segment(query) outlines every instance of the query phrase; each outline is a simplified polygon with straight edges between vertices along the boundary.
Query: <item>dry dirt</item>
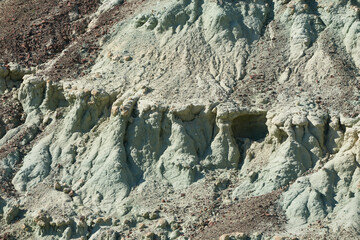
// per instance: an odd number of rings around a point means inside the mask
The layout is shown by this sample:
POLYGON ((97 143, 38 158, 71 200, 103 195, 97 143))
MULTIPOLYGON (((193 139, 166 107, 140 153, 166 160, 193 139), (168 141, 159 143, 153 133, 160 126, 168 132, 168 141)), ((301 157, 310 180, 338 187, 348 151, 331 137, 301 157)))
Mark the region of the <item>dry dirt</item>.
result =
POLYGON ((278 209, 277 202, 278 198, 282 191, 283 190, 278 190, 271 193, 256 197, 252 197, 238 202, 232 203, 231 205, 225 206, 220 209, 216 209, 216 221, 212 222, 206 222, 201 226, 194 226, 194 233, 190 235, 196 239, 213 239, 219 237, 225 233, 242 232, 250 235, 255 232, 262 233, 277 232, 281 232, 286 222, 286 218, 280 209, 278 209))
POLYGON ((85 72, 94 62, 98 54, 99 46, 98 42, 100 38, 109 33, 110 28, 116 23, 132 14, 143 2, 125 2, 101 14, 93 28, 89 29, 90 17, 99 7, 99 1, 87 0, 59 1, 39 0, 26 1, 22 0, 8 1, 0 2, 0 40, 0 62, 6 64, 9 62, 15 62, 21 65, 29 67, 35 67, 47 62, 49 60, 59 56, 62 51, 67 47, 67 51, 58 58, 55 64, 46 72, 46 76, 53 81, 71 77, 74 78, 85 72), (75 13, 76 19, 71 17, 71 13, 75 13))

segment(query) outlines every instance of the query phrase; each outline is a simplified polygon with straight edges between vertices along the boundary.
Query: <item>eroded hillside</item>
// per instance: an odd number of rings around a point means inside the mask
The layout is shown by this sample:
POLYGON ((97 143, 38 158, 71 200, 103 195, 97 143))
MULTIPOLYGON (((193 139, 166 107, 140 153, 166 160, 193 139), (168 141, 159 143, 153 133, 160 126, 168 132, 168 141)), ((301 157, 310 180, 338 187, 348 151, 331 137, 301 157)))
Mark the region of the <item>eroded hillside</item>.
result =
POLYGON ((1 0, 0 58, 3 63, 0 69, 0 179, 1 185, 0 212, 1 216, 0 239, 220 239, 319 239, 359 238, 360 176, 359 160, 360 62, 360 5, 357 1, 265 0, 225 0, 97 1, 35 1, 1 0), (30 14, 20 14, 25 7, 30 14))

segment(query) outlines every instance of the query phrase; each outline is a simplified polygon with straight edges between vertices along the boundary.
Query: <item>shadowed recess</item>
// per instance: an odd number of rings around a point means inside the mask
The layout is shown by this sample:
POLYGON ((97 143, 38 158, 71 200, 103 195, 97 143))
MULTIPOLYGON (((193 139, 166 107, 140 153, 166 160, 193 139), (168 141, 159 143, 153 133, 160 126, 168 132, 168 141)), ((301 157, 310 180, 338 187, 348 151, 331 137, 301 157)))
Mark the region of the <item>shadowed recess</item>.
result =
POLYGON ((252 140, 257 141, 266 137, 268 130, 266 124, 266 115, 264 114, 251 114, 246 115, 242 115, 234 119, 232 125, 232 129, 234 136, 235 139, 242 138, 248 138, 252 140))

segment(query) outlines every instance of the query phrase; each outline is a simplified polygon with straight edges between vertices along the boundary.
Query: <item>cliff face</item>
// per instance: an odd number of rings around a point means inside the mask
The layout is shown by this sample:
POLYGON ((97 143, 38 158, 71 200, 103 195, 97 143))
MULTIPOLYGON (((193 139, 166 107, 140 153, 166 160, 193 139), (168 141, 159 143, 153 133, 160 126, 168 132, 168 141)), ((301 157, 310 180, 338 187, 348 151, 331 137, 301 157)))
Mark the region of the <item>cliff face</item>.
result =
MULTIPOLYGON (((16 38, 10 47, 4 47, 0 39, 0 53, 3 64, 0 69, 0 175, 1 189, 0 206, 2 238, 35 239, 217 239, 224 233, 223 239, 279 239, 283 238, 318 239, 359 238, 360 176, 359 165, 360 47, 360 4, 356 1, 274 1, 266 0, 227 1, 198 0, 125 2, 109 0, 91 4, 86 1, 54 2, 50 5, 39 5, 39 10, 47 13, 47 18, 20 14, 12 23, 20 30, 15 33, 4 27, 0 37, 28 36, 16 38), (38 39, 54 39, 46 49, 36 47, 38 39), (35 37, 27 32, 38 26, 32 21, 41 23, 35 37), (22 19, 24 28, 16 25, 22 19), (21 49, 22 44, 29 44, 27 49, 21 49), (28 52, 28 58, 21 57, 28 52)), ((5 11, 21 1, 0 1, 0 10, 5 11)), ((0 18, 13 20, 11 13, 0 18)))

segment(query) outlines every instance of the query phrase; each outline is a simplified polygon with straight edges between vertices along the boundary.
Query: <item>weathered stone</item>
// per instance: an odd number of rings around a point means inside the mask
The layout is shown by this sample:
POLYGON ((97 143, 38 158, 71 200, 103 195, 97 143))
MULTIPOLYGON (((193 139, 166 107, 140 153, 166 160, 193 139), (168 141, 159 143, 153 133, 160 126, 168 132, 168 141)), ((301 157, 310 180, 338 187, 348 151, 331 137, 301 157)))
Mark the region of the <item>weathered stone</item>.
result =
POLYGON ((154 240, 156 235, 152 232, 147 232, 144 236, 144 238, 142 239, 149 240, 154 240))
POLYGON ((245 233, 239 232, 235 232, 231 234, 236 240, 246 240, 248 237, 245 233))
POLYGON ((272 237, 272 240, 285 240, 285 237, 277 235, 276 235, 272 237))
POLYGON ((75 196, 75 192, 72 190, 67 194, 71 197, 74 197, 75 196))
POLYGON ((19 206, 15 204, 16 205, 8 204, 4 209, 4 216, 5 222, 9 224, 10 223, 17 217, 20 211, 19 206))
POLYGON ((54 189, 60 191, 62 191, 63 187, 61 185, 57 180, 54 184, 54 189))
POLYGON ((154 220, 158 218, 159 218, 159 214, 156 212, 152 212, 149 214, 149 218, 150 220, 154 220))
POLYGON ((139 223, 138 228, 139 229, 143 229, 147 226, 143 223, 139 223))
POLYGON ((230 240, 230 234, 224 234, 220 236, 219 239, 220 240, 230 240))
POLYGON ((67 240, 71 239, 71 236, 72 232, 71 227, 67 227, 64 231, 62 235, 61 240, 67 240))
POLYGON ((34 221, 39 227, 44 228, 49 225, 51 220, 52 220, 51 216, 46 212, 42 210, 41 210, 37 213, 36 214, 34 218, 34 221))
POLYGON ((169 234, 169 236, 170 240, 176 239, 176 238, 180 236, 180 231, 179 230, 175 230, 173 231, 169 234))
POLYGON ((96 226, 97 225, 111 225, 112 219, 109 217, 100 217, 96 218, 94 222, 96 226))
POLYGON ((68 194, 72 191, 71 188, 64 188, 63 191, 64 193, 68 194))
POLYGON ((158 228, 164 229, 168 227, 169 225, 166 219, 162 218, 160 219, 159 219, 156 225, 157 229, 158 228))
POLYGON ((124 56, 124 60, 127 61, 131 61, 132 59, 132 57, 130 56, 124 56))

